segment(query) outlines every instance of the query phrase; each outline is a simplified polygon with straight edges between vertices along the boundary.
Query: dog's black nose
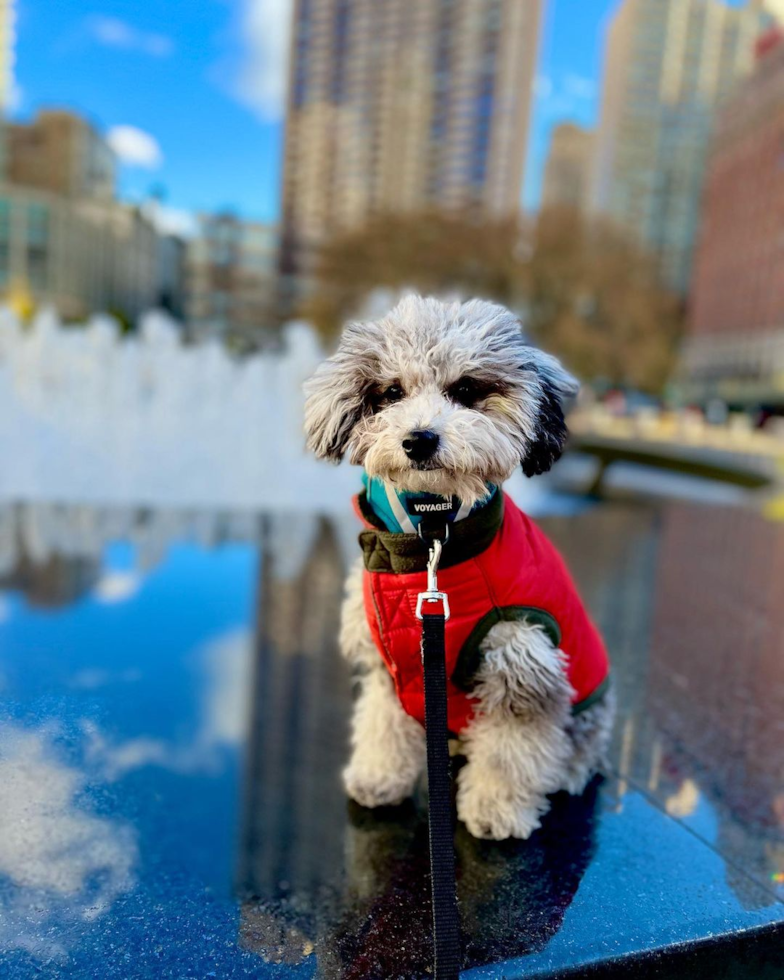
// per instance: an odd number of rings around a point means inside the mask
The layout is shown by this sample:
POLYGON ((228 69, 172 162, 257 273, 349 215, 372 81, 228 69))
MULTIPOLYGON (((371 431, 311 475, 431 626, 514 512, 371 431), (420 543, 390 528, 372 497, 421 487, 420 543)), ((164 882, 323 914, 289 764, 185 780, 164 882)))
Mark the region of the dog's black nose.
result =
POLYGON ((439 436, 434 432, 427 430, 414 430, 402 441, 402 446, 408 458, 415 462, 423 462, 431 458, 435 453, 439 444, 439 436))

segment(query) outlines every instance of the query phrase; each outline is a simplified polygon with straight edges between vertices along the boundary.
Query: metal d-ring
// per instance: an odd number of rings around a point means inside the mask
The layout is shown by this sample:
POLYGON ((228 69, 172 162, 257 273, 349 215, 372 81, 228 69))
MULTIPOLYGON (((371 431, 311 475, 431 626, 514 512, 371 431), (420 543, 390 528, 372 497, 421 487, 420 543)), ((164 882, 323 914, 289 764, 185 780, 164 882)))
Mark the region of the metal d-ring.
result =
POLYGON ((448 523, 444 525, 444 536, 443 541, 434 536, 433 538, 429 539, 426 538, 423 532, 423 523, 421 520, 417 526, 417 533, 419 537, 424 543, 428 544, 432 541, 438 540, 442 545, 447 543, 450 538, 450 526, 448 523))

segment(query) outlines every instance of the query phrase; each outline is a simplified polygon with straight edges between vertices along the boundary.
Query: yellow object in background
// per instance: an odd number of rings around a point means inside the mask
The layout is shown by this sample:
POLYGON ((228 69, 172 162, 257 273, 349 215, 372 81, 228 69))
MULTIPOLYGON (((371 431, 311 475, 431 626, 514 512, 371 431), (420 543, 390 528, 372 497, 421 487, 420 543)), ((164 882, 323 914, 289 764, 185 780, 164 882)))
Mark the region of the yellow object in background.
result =
MULTIPOLYGON (((772 521, 784 522, 784 491, 768 499, 763 505, 762 512, 765 518, 772 521)), ((779 457, 777 464, 777 469, 780 480, 784 479, 784 457, 779 457)))
POLYGON ((763 508, 763 514, 768 520, 780 522, 784 522, 784 493, 768 501, 763 508))
POLYGON ((22 321, 28 321, 32 316, 35 310, 35 304, 26 283, 14 283, 10 288, 4 300, 8 305, 19 317, 22 321))

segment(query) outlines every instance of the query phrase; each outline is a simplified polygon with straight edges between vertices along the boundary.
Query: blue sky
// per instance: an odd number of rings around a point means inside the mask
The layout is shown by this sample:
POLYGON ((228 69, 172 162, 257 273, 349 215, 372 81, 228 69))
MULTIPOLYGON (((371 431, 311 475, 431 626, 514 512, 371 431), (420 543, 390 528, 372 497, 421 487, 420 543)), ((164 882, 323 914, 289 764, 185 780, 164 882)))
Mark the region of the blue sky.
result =
MULTIPOLYGON (((139 201, 155 186, 165 188, 167 205, 173 210, 206 210, 229 206, 255 218, 274 219, 277 214, 282 129, 281 107, 288 0, 94 0, 17 0, 17 115, 27 116, 41 105, 67 105, 85 113, 110 133, 127 160, 121 170, 121 193, 139 201)), ((549 0, 545 16, 524 200, 528 206, 536 203, 550 128, 561 118, 594 123, 597 109, 603 30, 606 19, 619 0, 549 0)))

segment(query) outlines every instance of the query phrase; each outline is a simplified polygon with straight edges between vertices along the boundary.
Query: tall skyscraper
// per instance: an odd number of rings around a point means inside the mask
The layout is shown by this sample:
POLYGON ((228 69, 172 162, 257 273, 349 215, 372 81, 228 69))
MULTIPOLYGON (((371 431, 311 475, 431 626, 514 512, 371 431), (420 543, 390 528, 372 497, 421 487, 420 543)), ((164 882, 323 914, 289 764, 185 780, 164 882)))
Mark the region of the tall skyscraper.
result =
POLYGON ((5 114, 13 97, 14 85, 15 29, 15 0, 0 0, 0 114, 5 114))
POLYGON ((572 123, 562 123, 554 128, 545 169, 542 202, 544 208, 556 206, 567 206, 581 211, 585 209, 589 200, 594 139, 594 133, 572 123))
POLYGON ((603 102, 594 165, 591 210, 611 217, 638 237, 660 260, 664 279, 676 292, 688 292, 706 156, 715 110, 739 80, 752 69, 755 39, 768 27, 782 0, 752 0, 745 8, 731 7, 723 0, 624 0, 611 22, 607 36, 603 102))
POLYGON ((470 210, 495 215, 513 214, 519 206, 542 0, 294 0, 283 188, 283 271, 307 267, 311 251, 337 232, 359 226, 372 214, 418 210, 427 207, 470 210))
POLYGON ((15 51, 15 0, 0 0, 0 180, 5 178, 7 163, 5 121, 13 100, 15 86, 14 73, 15 51))

